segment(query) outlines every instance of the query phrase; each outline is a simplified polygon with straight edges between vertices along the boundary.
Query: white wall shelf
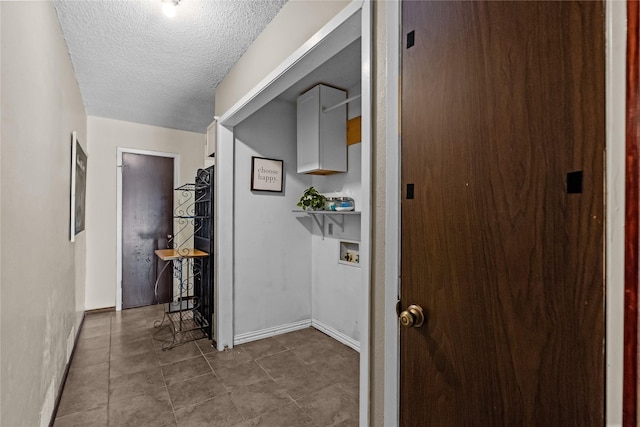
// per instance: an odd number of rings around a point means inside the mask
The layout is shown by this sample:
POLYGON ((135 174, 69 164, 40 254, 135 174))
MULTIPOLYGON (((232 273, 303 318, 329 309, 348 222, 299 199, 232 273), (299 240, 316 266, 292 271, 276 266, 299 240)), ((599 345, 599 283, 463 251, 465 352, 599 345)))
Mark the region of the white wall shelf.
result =
POLYGON ((296 214, 305 214, 313 217, 320 229, 322 234, 322 238, 324 241, 325 233, 325 218, 329 220, 339 226, 344 233, 344 215, 359 215, 362 213, 359 211, 339 211, 317 210, 307 210, 295 209, 291 211, 296 214))

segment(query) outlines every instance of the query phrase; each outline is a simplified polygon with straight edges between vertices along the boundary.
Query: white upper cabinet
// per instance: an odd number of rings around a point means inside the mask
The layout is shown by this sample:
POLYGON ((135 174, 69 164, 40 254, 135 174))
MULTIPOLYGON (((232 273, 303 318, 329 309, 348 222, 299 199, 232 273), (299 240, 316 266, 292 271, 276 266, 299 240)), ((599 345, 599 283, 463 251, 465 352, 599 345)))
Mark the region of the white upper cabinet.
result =
POLYGON ((346 103, 336 107, 335 106, 345 101, 347 95, 345 91, 324 85, 317 85, 297 98, 297 169, 298 173, 325 175, 347 171, 346 123, 347 119, 346 103))
POLYGON ((217 122, 214 118, 214 121, 208 126, 206 135, 205 154, 205 167, 215 165, 216 139, 217 126, 217 122))

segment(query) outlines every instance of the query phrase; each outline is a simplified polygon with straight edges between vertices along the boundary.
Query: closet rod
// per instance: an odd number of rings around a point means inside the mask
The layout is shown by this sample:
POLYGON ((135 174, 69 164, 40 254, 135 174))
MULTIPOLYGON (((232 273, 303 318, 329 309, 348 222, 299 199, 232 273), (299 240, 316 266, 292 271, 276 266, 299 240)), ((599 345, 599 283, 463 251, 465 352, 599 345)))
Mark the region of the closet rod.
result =
POLYGON ((352 97, 348 98, 341 102, 333 106, 323 109, 324 114, 325 113, 335 109, 343 105, 351 102, 360 98, 362 96, 359 94, 352 97))

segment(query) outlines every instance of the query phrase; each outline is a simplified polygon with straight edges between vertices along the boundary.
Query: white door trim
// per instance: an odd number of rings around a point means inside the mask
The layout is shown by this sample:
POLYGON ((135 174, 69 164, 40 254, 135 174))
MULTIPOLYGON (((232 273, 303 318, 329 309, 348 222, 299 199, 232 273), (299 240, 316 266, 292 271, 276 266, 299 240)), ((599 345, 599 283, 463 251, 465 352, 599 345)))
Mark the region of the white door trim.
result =
MULTIPOLYGON (((606 194, 606 323, 606 426, 622 426, 623 335, 624 291, 624 210, 625 184, 624 180, 625 150, 625 120, 623 112, 625 108, 626 12, 626 3, 613 0, 606 0, 605 4, 607 49, 606 54, 606 194)), ((387 82, 386 141, 386 240, 385 261, 386 265, 385 304, 385 374, 384 425, 390 427, 397 426, 399 421, 399 346, 398 323, 395 311, 395 303, 398 293, 400 265, 400 185, 401 181, 400 158, 400 131, 398 119, 400 94, 397 82, 400 75, 401 17, 399 2, 390 0, 386 5, 386 32, 387 55, 386 78, 387 82)))
POLYGON ((400 223, 401 217, 400 194, 401 176, 400 165, 401 157, 399 112, 400 94, 399 80, 400 76, 401 15, 400 14, 401 4, 398 0, 384 2, 386 18, 386 60, 385 69, 386 83, 385 87, 386 93, 386 136, 385 191, 386 207, 385 230, 385 300, 384 309, 385 329, 384 364, 385 368, 384 377, 384 425, 390 427, 398 425, 399 417, 399 325, 396 312, 396 305, 399 295, 400 257, 400 223))
POLYGON ((361 314, 360 389, 360 426, 369 426, 370 322, 370 254, 371 224, 371 105, 372 12, 370 0, 356 0, 348 5, 258 84, 220 117, 217 135, 217 154, 216 152, 218 200, 225 200, 216 206, 218 218, 218 247, 217 292, 215 306, 218 350, 233 347, 233 319, 234 247, 233 225, 234 209, 234 159, 235 153, 233 127, 275 98, 286 89, 357 39, 361 37, 362 53, 362 191, 360 258, 363 287, 361 314))
POLYGON ((606 232, 605 272, 606 290, 605 322, 606 388, 605 394, 606 404, 606 426, 622 426, 623 397, 624 307, 624 256, 625 192, 626 126, 625 122, 626 90, 626 25, 627 19, 626 2, 614 0, 606 0, 605 6, 606 26, 606 83, 606 154, 605 158, 606 232))
POLYGON ((180 154, 127 148, 117 147, 117 189, 116 212, 117 217, 116 249, 117 253, 116 260, 116 299, 115 303, 116 311, 122 310, 122 161, 123 153, 127 153, 147 155, 172 158, 174 159, 174 188, 179 185, 179 174, 180 154))

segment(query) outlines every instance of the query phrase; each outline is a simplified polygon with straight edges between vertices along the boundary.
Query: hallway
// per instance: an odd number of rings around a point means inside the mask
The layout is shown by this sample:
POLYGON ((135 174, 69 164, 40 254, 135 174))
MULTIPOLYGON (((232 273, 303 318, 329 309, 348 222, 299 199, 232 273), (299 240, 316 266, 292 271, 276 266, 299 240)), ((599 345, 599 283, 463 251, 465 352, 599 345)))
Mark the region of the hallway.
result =
POLYGON ((310 328, 237 346, 229 351, 217 352, 206 338, 187 343, 167 351, 162 351, 161 346, 170 333, 165 327, 159 331, 153 327, 154 322, 162 318, 162 305, 136 309, 87 315, 77 345, 56 418, 55 427, 82 426, 304 426, 358 426, 358 403, 359 353, 314 329, 310 328))

